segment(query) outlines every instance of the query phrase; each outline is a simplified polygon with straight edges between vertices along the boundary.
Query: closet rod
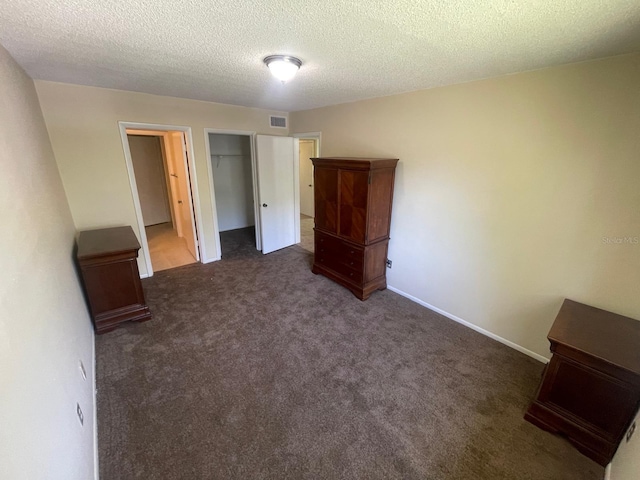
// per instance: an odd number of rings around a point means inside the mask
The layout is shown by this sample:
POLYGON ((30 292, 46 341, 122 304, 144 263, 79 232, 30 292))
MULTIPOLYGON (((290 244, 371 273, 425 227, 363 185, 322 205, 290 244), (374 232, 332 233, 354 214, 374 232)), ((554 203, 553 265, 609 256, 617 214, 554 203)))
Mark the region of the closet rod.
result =
POLYGON ((246 158, 252 156, 249 154, 213 154, 212 152, 211 156, 212 160, 217 157, 217 161, 216 168, 219 168, 220 164, 220 160, 224 157, 244 157, 246 158))

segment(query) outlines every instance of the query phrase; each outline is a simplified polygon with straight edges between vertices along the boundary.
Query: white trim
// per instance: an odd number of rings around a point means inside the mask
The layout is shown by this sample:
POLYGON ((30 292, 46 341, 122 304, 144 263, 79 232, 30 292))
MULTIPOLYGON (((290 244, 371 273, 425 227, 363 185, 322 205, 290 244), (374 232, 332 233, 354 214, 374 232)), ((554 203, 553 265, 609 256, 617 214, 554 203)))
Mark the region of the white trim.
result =
MULTIPOLYGON (((316 140, 316 152, 313 154, 319 158, 321 155, 321 142, 322 132, 309 132, 307 133, 296 133, 291 135, 296 139, 305 139, 316 140)), ((300 165, 299 150, 299 146, 298 144, 297 153, 298 157, 297 162, 298 174, 297 178, 298 186, 298 196, 296 204, 297 204, 298 212, 297 218, 299 219, 300 215, 300 203, 299 180, 299 171, 300 165)), ((297 236, 297 243, 300 243, 300 232, 299 221, 298 219, 297 236)), ((313 182, 315 182, 314 167, 312 163, 311 169, 313 182)), ((315 198, 314 203, 315 205, 315 198)))
POLYGON ((611 473, 612 463, 610 463, 606 466, 604 476, 604 480, 611 480, 611 473))
POLYGON ((96 362, 96 353, 95 340, 96 336, 92 335, 93 344, 92 346, 93 350, 92 355, 92 365, 93 373, 92 378, 93 386, 93 419, 94 441, 94 479, 99 480, 99 460, 98 437, 98 427, 97 404, 97 385, 96 362))
POLYGON ((231 130, 206 128, 204 129, 205 145, 205 149, 207 157, 207 168, 210 192, 214 232, 216 240, 216 257, 212 258, 208 258, 202 263, 207 263, 220 260, 222 257, 219 226, 217 212, 213 174, 211 163, 211 155, 209 134, 220 134, 244 136, 249 136, 251 154, 254 209, 254 215, 256 242, 256 246, 257 250, 261 250, 260 228, 260 223, 258 203, 257 176, 255 148, 255 141, 256 131, 231 130))
POLYGON ((140 274, 140 278, 143 279, 148 278, 151 276, 147 274, 140 274))
MULTIPOLYGON (((199 200, 192 133, 191 127, 160 124, 155 124, 119 121, 118 123, 124 152, 136 217, 138 224, 138 231, 147 269, 147 277, 154 275, 151 260, 137 187, 126 130, 155 130, 160 132, 179 131, 184 133, 187 143, 187 158, 190 181, 191 208, 192 218, 195 222, 194 229, 197 252, 200 258, 206 258, 201 210, 199 200)), ((145 278, 142 274, 141 278, 145 278)))
POLYGON ((256 248, 258 251, 262 251, 261 222, 261 210, 259 204, 259 198, 258 175, 257 164, 256 133, 252 133, 250 149, 251 151, 252 175, 253 186, 254 206, 255 236, 256 240, 256 248))
POLYGON ((299 133, 291 134, 294 138, 305 139, 317 139, 317 150, 316 154, 319 158, 321 155, 321 148, 322 132, 310 132, 306 133, 299 133))
POLYGON ((201 258, 205 256, 205 248, 202 236, 195 226, 202 224, 202 220, 201 213, 196 220, 196 211, 200 212, 199 198, 197 188, 197 175, 195 169, 195 163, 192 158, 194 151, 190 127, 188 131, 183 131, 183 139, 182 146, 184 167, 187 169, 190 179, 190 184, 187 192, 190 198, 190 212, 192 227, 192 232, 196 246, 196 261, 200 261, 201 258))
POLYGON ((484 335, 510 347, 535 359, 543 363, 548 363, 549 359, 530 350, 495 334, 463 319, 427 303, 407 293, 392 286, 387 286, 388 289, 406 298, 448 318, 476 331, 484 335))

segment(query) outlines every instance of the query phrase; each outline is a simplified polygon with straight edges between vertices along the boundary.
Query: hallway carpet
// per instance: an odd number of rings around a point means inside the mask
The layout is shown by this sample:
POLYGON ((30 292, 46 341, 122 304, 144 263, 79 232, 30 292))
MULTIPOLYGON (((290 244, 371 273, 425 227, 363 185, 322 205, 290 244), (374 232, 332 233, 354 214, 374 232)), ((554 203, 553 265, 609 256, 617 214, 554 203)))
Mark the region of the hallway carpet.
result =
POLYGON ((456 479, 579 480, 602 479, 603 469, 577 452, 563 439, 542 431, 523 420, 523 414, 536 389, 544 365, 389 291, 375 292, 367 302, 358 301, 349 291, 310 271, 311 254, 296 245, 264 256, 253 248, 227 248, 222 261, 205 265, 195 264, 157 273, 142 283, 154 318, 143 324, 131 324, 96 338, 100 476, 101 480, 292 479, 456 479))

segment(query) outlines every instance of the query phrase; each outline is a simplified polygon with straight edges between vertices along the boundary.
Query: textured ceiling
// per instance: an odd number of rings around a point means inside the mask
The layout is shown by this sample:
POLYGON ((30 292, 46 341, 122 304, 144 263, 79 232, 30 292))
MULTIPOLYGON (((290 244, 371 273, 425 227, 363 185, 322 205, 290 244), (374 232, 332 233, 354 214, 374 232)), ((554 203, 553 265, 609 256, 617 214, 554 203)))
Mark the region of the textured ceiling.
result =
POLYGON ((363 0, 177 0, 1 0, 0 5, 0 42, 33 78, 97 86, 288 111, 299 110, 466 81, 640 50, 640 0, 363 0), (283 86, 277 82, 262 63, 263 56, 279 53, 293 54, 305 62, 295 80, 283 86))

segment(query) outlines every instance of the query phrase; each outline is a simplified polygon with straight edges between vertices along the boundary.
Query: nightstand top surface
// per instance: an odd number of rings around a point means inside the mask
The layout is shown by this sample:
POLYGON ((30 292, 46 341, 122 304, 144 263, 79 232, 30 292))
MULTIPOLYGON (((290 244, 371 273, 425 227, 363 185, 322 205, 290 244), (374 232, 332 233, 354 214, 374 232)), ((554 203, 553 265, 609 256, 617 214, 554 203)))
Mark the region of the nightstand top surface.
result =
POLYGON ((77 258, 81 260, 105 255, 131 251, 137 251, 140 247, 138 240, 130 226, 124 226, 111 228, 83 231, 79 234, 77 243, 78 245, 77 258))
POLYGON ((576 302, 566 298, 548 335, 548 339, 553 343, 562 344, 640 375, 640 321, 576 302))

